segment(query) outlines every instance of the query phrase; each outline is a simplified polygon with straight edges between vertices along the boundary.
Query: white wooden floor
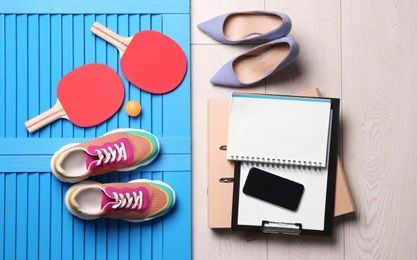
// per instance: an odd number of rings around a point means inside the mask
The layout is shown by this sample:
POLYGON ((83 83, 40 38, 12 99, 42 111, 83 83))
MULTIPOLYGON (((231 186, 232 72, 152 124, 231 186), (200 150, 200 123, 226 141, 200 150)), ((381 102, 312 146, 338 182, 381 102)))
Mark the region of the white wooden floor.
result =
POLYGON ((300 0, 191 0, 192 102, 193 234, 193 259, 417 259, 417 0, 337 0, 304 1, 300 0), (300 55, 296 62, 263 82, 244 91, 291 94, 317 87, 324 96, 341 98, 341 118, 340 153, 357 210, 356 214, 335 219, 333 238, 299 237, 282 236, 265 238, 247 243, 242 236, 227 230, 215 231, 207 228, 207 98, 227 98, 235 89, 210 85, 209 80, 222 65, 252 46, 228 46, 218 43, 199 31, 197 24, 223 13, 244 10, 269 10, 284 12, 292 18, 293 26, 290 35, 297 39, 300 45, 300 55))

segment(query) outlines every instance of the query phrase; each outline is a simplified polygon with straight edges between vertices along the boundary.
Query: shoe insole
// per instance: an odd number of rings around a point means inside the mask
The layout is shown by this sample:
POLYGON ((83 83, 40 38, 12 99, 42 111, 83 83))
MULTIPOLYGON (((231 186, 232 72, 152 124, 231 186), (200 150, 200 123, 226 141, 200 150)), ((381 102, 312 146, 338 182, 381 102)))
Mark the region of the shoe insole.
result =
POLYGON ((83 190, 78 193, 76 199, 75 199, 80 206, 81 210, 85 212, 94 214, 95 213, 99 212, 101 209, 101 189, 97 188, 89 188, 83 190))
POLYGON ((265 46, 265 48, 260 48, 248 53, 245 55, 236 59, 233 64, 233 68, 236 75, 240 82, 248 84, 259 80, 264 77, 268 74, 280 64, 288 55, 290 51, 290 47, 288 43, 278 43, 271 46, 265 46))
POLYGON ((256 37, 264 33, 269 32, 279 27, 282 23, 282 19, 276 15, 268 14, 249 14, 234 14, 229 16, 224 23, 223 29, 225 37, 230 40, 239 40, 256 37))
POLYGON ((68 176, 75 177, 85 174, 87 169, 86 166, 86 161, 84 153, 84 151, 81 150, 73 152, 66 157, 61 164, 63 169, 65 170, 68 176))

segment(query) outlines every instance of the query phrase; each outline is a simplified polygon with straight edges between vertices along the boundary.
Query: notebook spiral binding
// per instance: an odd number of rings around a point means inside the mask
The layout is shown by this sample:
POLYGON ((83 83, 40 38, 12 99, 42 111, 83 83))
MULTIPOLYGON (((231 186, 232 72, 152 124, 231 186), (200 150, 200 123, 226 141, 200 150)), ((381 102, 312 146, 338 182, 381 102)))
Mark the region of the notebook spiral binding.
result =
POLYGON ((232 155, 230 160, 241 161, 246 163, 259 164, 275 165, 290 166, 296 166, 312 168, 319 168, 324 167, 321 162, 302 161, 294 160, 281 159, 267 158, 254 157, 244 156, 240 156, 232 155))

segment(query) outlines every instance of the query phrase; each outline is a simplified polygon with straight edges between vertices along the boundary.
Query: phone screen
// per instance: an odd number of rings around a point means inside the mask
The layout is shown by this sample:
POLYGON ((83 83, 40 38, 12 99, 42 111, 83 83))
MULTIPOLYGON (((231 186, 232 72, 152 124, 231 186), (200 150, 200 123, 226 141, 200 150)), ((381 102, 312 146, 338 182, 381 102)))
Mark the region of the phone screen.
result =
POLYGON ((301 198, 304 191, 304 186, 301 184, 265 171, 258 168, 251 168, 250 170, 243 189, 243 193, 256 198, 285 208, 294 211, 298 209, 301 198))

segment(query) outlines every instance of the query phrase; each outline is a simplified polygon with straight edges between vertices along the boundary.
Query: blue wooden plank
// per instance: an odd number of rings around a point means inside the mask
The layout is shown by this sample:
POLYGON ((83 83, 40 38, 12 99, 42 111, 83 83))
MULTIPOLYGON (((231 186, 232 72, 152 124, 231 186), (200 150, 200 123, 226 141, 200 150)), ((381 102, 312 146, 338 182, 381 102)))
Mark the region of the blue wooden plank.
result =
POLYGON ((141 170, 140 180, 141 179, 153 180, 152 179, 152 173, 151 171, 147 171, 141 170))
POLYGON ((130 171, 129 174, 129 180, 134 180, 141 179, 142 177, 142 172, 140 171, 130 171))
POLYGON ((122 220, 112 219, 108 219, 107 228, 107 248, 103 248, 102 250, 106 250, 108 259, 117 259, 118 257, 118 250, 119 221, 121 221, 122 220))
POLYGON ((28 257, 28 196, 28 173, 18 173, 17 176, 17 194, 16 205, 18 205, 16 208, 16 259, 27 259, 28 257))
POLYGON ((152 259, 152 221, 147 221, 149 222, 143 222, 141 225, 141 236, 140 243, 141 241, 140 248, 141 250, 140 255, 134 257, 142 259, 152 259))
MULTIPOLYGON (((121 128, 125 128, 129 127, 129 116, 124 111, 124 106, 129 100, 129 84, 128 80, 124 77, 123 76, 121 77, 125 90, 124 101, 122 105, 121 113, 118 113, 118 123, 119 121, 118 127, 121 128)), ((119 35, 127 35, 129 34, 129 30, 130 24, 129 25, 128 15, 118 15, 117 27, 117 31, 119 35)), ((121 74, 121 70, 118 70, 118 73, 121 74)))
POLYGON ((96 232, 96 221, 86 221, 85 224, 85 259, 89 260, 90 259, 96 259, 96 239, 97 241, 96 232))
MULTIPOLYGON (((76 217, 73 217, 74 221, 73 222, 73 246, 72 250, 73 252, 73 256, 72 258, 68 257, 68 259, 75 259, 80 260, 84 259, 85 251, 85 238, 84 234, 85 224, 87 221, 82 220, 76 217)), ((68 210, 65 208, 64 206, 65 210, 68 210)))
MULTIPOLYGON (((96 19, 94 14, 86 14, 88 15, 83 15, 84 17, 84 29, 83 27, 85 43, 84 44, 84 62, 85 64, 94 63, 96 62, 96 50, 95 46, 96 36, 90 31, 91 25, 95 22, 95 18, 96 19)), ((85 137, 95 137, 96 135, 96 127, 90 127, 85 129, 85 137)))
POLYGON ((6 19, 6 25, 5 32, 6 30, 5 41, 5 49, 7 50, 5 53, 5 62, 7 65, 5 69, 5 83, 7 87, 5 93, 5 107, 6 105, 5 124, 7 125, 5 133, 5 137, 16 137, 16 118, 17 114, 16 107, 16 94, 17 76, 16 69, 17 63, 16 59, 17 53, 16 47, 17 45, 16 40, 17 34, 16 15, 7 15, 5 21, 6 19))
MULTIPOLYGON (((163 259, 163 217, 161 217, 154 220, 153 219, 152 228, 152 255, 153 259, 163 259)), ((158 180, 164 181, 162 172, 154 172, 153 175, 153 179, 158 180)))
MULTIPOLYGON (((153 95, 152 98, 152 132, 156 135, 162 135, 163 131, 163 95, 153 95)), ((152 18, 152 30, 155 30, 161 32, 163 31, 162 17, 164 16, 160 15, 152 15, 151 20, 152 18)))
MULTIPOLYGON (((149 93, 144 91, 141 91, 141 95, 140 97, 142 109, 141 115, 140 120, 141 118, 141 128, 148 131, 152 132, 152 94, 149 93)), ((141 15, 140 18, 140 31, 152 29, 151 28, 151 16, 149 15, 141 15)))
MULTIPOLYGON (((74 216, 68 211, 64 205, 61 206, 63 207, 59 207, 59 211, 62 212, 62 233, 61 238, 62 248, 62 252, 61 259, 73 259, 73 240, 76 239, 81 239, 77 237, 77 238, 73 237, 74 220, 74 216)), ((59 191, 66 192, 66 191, 70 185, 66 183, 66 184, 61 187, 63 188, 59 191)), ((61 198, 61 205, 63 200, 61 198)))
MULTIPOLYGON (((24 138, 0 138, 0 142, 3 149, 0 149, 0 156, 9 155, 52 155, 63 146, 72 143, 82 143, 93 139, 94 133, 90 137, 86 138, 32 138, 28 139, 24 138)), ((157 136, 161 147, 161 154, 189 154, 190 148, 190 138, 186 137, 165 137, 157 136)))
MULTIPOLYGON (((62 15, 56 14, 51 15, 51 77, 51 84, 50 95, 51 103, 55 104, 57 100, 57 87, 59 82, 63 76, 63 54, 62 47, 63 49, 62 30, 62 15)), ((62 130, 63 120, 55 120, 51 125, 51 137, 62 137, 62 130)))
MULTIPOLYGON (((129 16, 129 31, 126 35, 133 35, 138 32, 140 31, 140 15, 136 14, 129 16)), ((124 86, 126 86, 127 86, 129 90, 129 100, 135 100, 141 103, 140 96, 140 91, 137 87, 130 83, 124 86)), ((129 127, 132 128, 136 128, 140 129, 141 127, 141 123, 140 119, 141 115, 140 113, 139 116, 135 117, 130 117, 129 120, 129 127)))
POLYGON ((39 259, 39 213, 40 215, 39 208, 39 192, 40 194, 39 185, 39 173, 32 173, 28 175, 28 212, 30 213, 28 216, 28 235, 27 239, 28 243, 28 249, 27 251, 29 256, 34 259, 39 259))
POLYGON ((120 222, 119 220, 119 229, 118 258, 120 260, 126 259, 126 260, 130 258, 129 253, 129 222, 121 220, 120 222))
MULTIPOLYGON (((51 51, 50 53, 51 45, 51 30, 50 15, 40 15, 39 18, 40 29, 39 36, 40 41, 39 46, 39 68, 40 66, 39 79, 40 88, 39 103, 40 107, 39 109, 40 113, 44 112, 51 108, 53 103, 55 105, 55 99, 52 104, 50 94, 51 92, 51 51)), ((47 138, 51 137, 51 126, 47 125, 39 130, 39 136, 47 138)))
MULTIPOLYGON (((43 172, 50 171, 50 163, 51 157, 42 155, 43 156, 0 156, 0 172, 14 172, 13 169, 18 170, 18 172, 43 172), (25 161, 24 165, 21 161, 25 161)), ((134 171, 164 171, 168 170, 173 171, 179 171, 190 170, 190 155, 184 155, 159 155, 151 164, 139 167, 134 171)))
POLYGON ((174 208, 164 216, 164 229, 163 254, 165 259, 191 259, 191 184, 191 172, 174 173, 172 172, 164 172, 164 181, 172 187, 176 193, 176 204, 174 208))
POLYGON ((83 32, 84 30, 85 47, 84 45, 85 51, 84 49, 85 57, 85 61, 84 59, 85 64, 92 63, 96 62, 96 56, 95 45, 96 39, 97 37, 92 33, 91 33, 90 29, 92 25, 96 20, 96 16, 93 14, 86 14, 81 16, 85 17, 84 18, 84 25, 83 32))
MULTIPOLYGON (((84 15, 72 15, 73 29, 73 42, 72 46, 73 52, 73 65, 75 69, 85 64, 85 41, 84 34, 85 36, 84 25, 84 15)), ((73 125, 73 135, 71 136, 78 137, 85 137, 85 128, 73 125)))
POLYGON ((68 224, 64 222, 62 214, 63 203, 62 194, 62 183, 57 179, 51 175, 51 181, 50 179, 51 189, 51 197, 50 201, 51 211, 51 220, 50 224, 51 228, 51 259, 60 259, 63 252, 62 243, 61 243, 63 235, 64 230, 66 230, 68 224))
MULTIPOLYGON (((40 104, 39 103, 39 71, 40 73, 39 64, 39 15, 28 15, 28 39, 30 40, 30 44, 28 46, 28 65, 30 69, 28 71, 28 96, 27 100, 28 104, 28 119, 32 118, 40 113, 39 108, 40 104)), ((28 135, 31 137, 39 137, 39 133, 37 130, 35 133, 28 135)))
POLYGON ((187 58, 187 72, 183 81, 176 89, 164 95, 164 105, 163 110, 164 118, 164 134, 172 136, 190 136, 191 129, 190 110, 191 99, 190 92, 190 58, 189 41, 190 43, 189 34, 189 15, 164 15, 163 20, 163 32, 177 42, 181 47, 185 53, 187 58), (178 102, 178 100, 182 100, 184 102, 178 102))
POLYGON ((51 250, 50 243, 51 225, 50 227, 51 217, 51 173, 41 173, 39 176, 39 259, 50 259, 50 255, 51 250))
MULTIPOLYGON (((5 137, 5 115, 6 111, 5 92, 5 62, 0 62, 0 116, 0 137, 5 137)), ((5 15, 1 14, 0 15, 0 60, 4 61, 5 57, 5 15)))
MULTIPOLYGON (((152 221, 147 221, 149 222, 143 222, 141 226, 141 233, 140 246, 141 250, 140 255, 140 259, 152 259, 152 221)), ((152 180, 152 172, 144 171, 141 174, 141 179, 145 179, 152 180)), ((139 254, 138 256, 134 256, 134 257, 139 258, 139 254)))
MULTIPOLYGON (((116 71, 118 71, 119 63, 119 54, 117 48, 113 46, 109 43, 107 46, 107 65, 114 69, 116 71)), ((118 115, 116 114, 111 117, 111 118, 107 120, 107 131, 109 131, 118 128, 118 115)), ((107 15, 107 24, 109 28, 116 28, 116 32, 117 31, 118 23, 118 15, 107 15)))
MULTIPOLYGON (((85 52, 86 46, 85 33, 86 35, 85 20, 86 16, 82 14, 78 14, 76 15, 72 15, 73 28, 73 32, 66 32, 69 33, 73 33, 73 47, 72 45, 74 55, 73 58, 74 68, 76 68, 85 64, 87 64, 85 61, 85 52)), ((91 34, 91 32, 87 31, 91 34)))
MULTIPOLYGON (((65 14, 61 16, 62 27, 60 28, 61 32, 58 32, 57 28, 52 27, 52 30, 55 30, 57 35, 61 34, 62 40, 61 44, 62 52, 61 57, 62 55, 62 65, 58 65, 61 60, 57 60, 56 64, 57 70, 61 66, 63 71, 57 75, 60 79, 74 69, 74 63, 73 65, 74 57, 74 50, 73 45, 74 41, 73 36, 74 27, 73 26, 72 15, 65 14)), ((62 121, 62 136, 67 137, 73 137, 73 132, 74 126, 70 121, 66 120, 59 120, 62 121)), ((61 50, 57 47, 55 53, 58 54, 61 50)), ((59 44, 59 42, 55 42, 55 44, 59 44)), ((58 80, 56 86, 58 86, 58 80)))
POLYGON ((4 243, 5 249, 4 251, 5 259, 16 259, 16 223, 17 225, 16 216, 17 199, 16 188, 17 183, 16 177, 17 179, 16 173, 10 173, 5 176, 5 209, 7 209, 5 212, 5 229, 4 236, 5 238, 4 243))
POLYGON ((130 230, 129 237, 129 254, 131 259, 141 259, 137 256, 139 256, 141 251, 140 245, 141 233, 141 225, 137 223, 130 223, 129 226, 130 224, 129 232, 130 230))
MULTIPOLYGON (((5 224, 6 226, 5 217, 5 211, 6 213, 5 206, 6 206, 5 201, 5 195, 6 185, 5 178, 5 174, 0 172, 0 241, 5 241, 5 224)), ((3 246, 5 246, 4 242, 0 242, 0 257, 4 259, 5 247, 3 246)))
POLYGON ((23 156, 9 156, 3 157, 3 155, 0 159, 0 168, 1 168, 0 172, 8 172, 6 173, 15 172, 39 172, 50 171, 49 164, 50 160, 50 156, 29 157, 23 156), (25 161, 24 165, 21 161, 25 161), (17 171, 13 171, 14 168, 17 171))
MULTIPOLYGON (((0 156, 3 155, 52 155, 63 146, 72 143, 76 143, 85 142, 92 139, 90 138, 28 138, 0 138, 0 142, 4 148, 9 151, 2 151, 5 149, 0 149, 0 156)), ((168 140, 169 144, 171 142, 168 140)))
POLYGON ((17 133, 16 134, 17 137, 27 137, 28 133, 24 125, 27 118, 28 104, 27 100, 28 92, 28 22, 27 15, 18 15, 16 19, 17 27, 17 51, 16 55, 17 63, 17 85, 17 104, 16 108, 15 108, 17 112, 16 117, 16 123, 18 127, 16 129, 17 133))
POLYGON ((151 13, 190 13, 190 8, 189 1, 179 1, 157 0, 150 1, 144 0, 124 0, 122 4, 111 0, 91 1, 76 0, 68 1, 56 1, 52 0, 34 1, 15 0, 13 1, 6 1, 0 2, 0 9, 2 13, 26 13, 31 14, 35 13, 42 14, 46 13, 51 14, 57 13, 60 14, 74 14, 83 13, 110 14, 151 13))
POLYGON ((105 260, 106 259, 111 259, 107 257, 107 235, 108 237, 107 230, 107 219, 99 218, 101 219, 96 220, 96 240, 97 238, 96 245, 96 259, 101 259, 105 260))
MULTIPOLYGON (((64 211, 63 202, 63 190, 66 184, 64 184, 51 175, 50 190, 51 188, 51 200, 50 204, 51 208, 51 259, 60 259, 69 255, 72 256, 72 230, 70 235, 67 230, 72 229, 72 215, 64 211)), ((57 85, 66 72, 65 70, 64 57, 64 35, 63 29, 66 25, 63 21, 63 15, 58 14, 50 15, 50 20, 51 24, 50 28, 51 32, 51 79, 50 98, 53 105, 56 101, 57 85)), ((51 124, 51 137, 62 137, 63 131, 63 120, 57 120, 51 124)))
MULTIPOLYGON (((96 60, 98 63, 107 64, 107 56, 108 49, 115 51, 115 49, 112 45, 107 47, 108 44, 103 40, 98 37, 95 37, 96 49, 96 60)), ((99 125, 96 128, 96 132, 97 136, 100 136, 104 134, 108 131, 107 128, 107 122, 103 122, 103 123, 99 125)), ((96 17, 96 21, 104 25, 105 26, 107 26, 107 22, 106 15, 97 15, 96 17)))

